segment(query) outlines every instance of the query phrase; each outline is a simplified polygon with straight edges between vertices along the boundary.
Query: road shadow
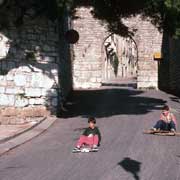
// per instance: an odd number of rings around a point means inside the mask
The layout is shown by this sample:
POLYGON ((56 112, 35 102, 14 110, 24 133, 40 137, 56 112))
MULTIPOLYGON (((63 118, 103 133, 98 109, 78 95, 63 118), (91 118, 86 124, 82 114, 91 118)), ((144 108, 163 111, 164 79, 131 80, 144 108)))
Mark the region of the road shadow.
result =
POLYGON ((175 102, 180 102, 180 98, 176 97, 170 97, 171 100, 175 102))
POLYGON ((66 105, 66 109, 69 111, 63 112, 61 113, 60 117, 67 118, 80 116, 84 117, 93 116, 101 118, 99 117, 108 117, 114 115, 126 114, 132 115, 137 114, 137 115, 141 114, 145 114, 154 110, 160 110, 162 106, 167 102, 161 99, 149 97, 145 97, 142 95, 143 91, 132 90, 126 89, 122 88, 124 89, 112 89, 90 90, 82 90, 74 91, 68 101, 71 102, 66 105))
POLYGON ((141 165, 142 163, 138 161, 132 159, 128 157, 125 157, 122 161, 117 164, 122 167, 126 172, 127 170, 127 172, 132 174, 135 180, 140 180, 139 173, 141 169, 141 165))

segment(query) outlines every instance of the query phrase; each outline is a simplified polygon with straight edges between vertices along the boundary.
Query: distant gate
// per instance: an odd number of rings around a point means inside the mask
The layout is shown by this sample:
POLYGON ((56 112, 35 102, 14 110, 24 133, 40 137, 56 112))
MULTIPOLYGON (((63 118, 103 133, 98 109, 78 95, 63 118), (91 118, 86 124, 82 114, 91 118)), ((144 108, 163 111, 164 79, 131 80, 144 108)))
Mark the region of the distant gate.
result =
POLYGON ((134 41, 130 37, 126 38, 118 36, 119 35, 112 34, 105 39, 103 46, 103 58, 104 62, 103 75, 103 80, 104 82, 118 79, 135 78, 137 77, 137 66, 138 54, 137 47, 134 41))

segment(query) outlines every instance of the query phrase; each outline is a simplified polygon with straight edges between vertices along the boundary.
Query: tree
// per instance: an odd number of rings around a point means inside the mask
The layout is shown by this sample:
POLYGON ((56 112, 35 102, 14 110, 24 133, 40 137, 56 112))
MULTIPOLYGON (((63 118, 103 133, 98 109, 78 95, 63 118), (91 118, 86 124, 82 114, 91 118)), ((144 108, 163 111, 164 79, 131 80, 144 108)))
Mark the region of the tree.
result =
POLYGON ((140 14, 144 17, 149 17, 150 21, 161 31, 162 30, 168 33, 173 36, 180 37, 180 0, 85 0, 57 0, 61 5, 62 3, 70 9, 74 13, 75 8, 81 6, 92 6, 93 8, 92 13, 94 17, 99 19, 108 24, 109 31, 126 36, 133 33, 129 31, 128 27, 123 24, 122 19, 140 14))
POLYGON ((57 1, 55 0, 0 0, 0 28, 7 28, 8 24, 11 19, 9 18, 9 14, 14 14, 15 16, 13 17, 17 19, 14 20, 14 23, 17 27, 22 25, 24 22, 25 16, 30 18, 33 19, 34 19, 39 16, 44 15, 48 17, 49 19, 54 20, 57 18, 58 14, 57 1))
MULTIPOLYGON (((23 24, 24 16, 30 15, 31 19, 41 15, 45 15, 52 20, 62 16, 65 10, 70 12, 69 13, 73 16, 76 8, 80 6, 89 6, 93 7, 92 13, 94 17, 99 19, 104 22, 107 23, 109 30, 115 33, 120 34, 125 36, 132 32, 129 31, 128 27, 125 26, 122 21, 122 18, 134 16, 141 13, 143 17, 149 17, 151 21, 159 30, 163 30, 173 36, 180 37, 180 0, 0 0, 0 14, 3 10, 8 12, 6 8, 9 4, 19 10, 19 15, 15 23, 18 25, 23 24), (33 13, 29 14, 28 13, 29 8, 33 10, 33 13)), ((10 11, 14 11, 15 8, 11 8, 10 11)), ((4 19, 5 14, 3 14, 4 19)))

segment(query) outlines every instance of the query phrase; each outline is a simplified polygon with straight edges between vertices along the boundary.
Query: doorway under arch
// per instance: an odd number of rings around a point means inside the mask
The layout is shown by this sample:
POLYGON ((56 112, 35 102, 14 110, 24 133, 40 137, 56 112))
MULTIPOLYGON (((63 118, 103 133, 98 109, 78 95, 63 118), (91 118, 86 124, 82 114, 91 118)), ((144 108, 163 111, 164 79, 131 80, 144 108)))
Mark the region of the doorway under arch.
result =
POLYGON ((126 82, 130 81, 136 83, 138 66, 138 49, 136 43, 132 37, 122 37, 115 34, 109 34, 105 39, 102 46, 102 50, 103 68, 102 74, 103 80, 103 84, 112 83, 117 83, 126 82))

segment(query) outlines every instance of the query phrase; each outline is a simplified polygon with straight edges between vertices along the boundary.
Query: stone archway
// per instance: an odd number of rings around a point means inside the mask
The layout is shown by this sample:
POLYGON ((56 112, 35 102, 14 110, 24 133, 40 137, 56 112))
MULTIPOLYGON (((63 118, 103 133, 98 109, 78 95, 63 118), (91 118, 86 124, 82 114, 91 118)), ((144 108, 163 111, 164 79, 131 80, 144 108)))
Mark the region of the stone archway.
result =
POLYGON ((103 42, 102 53, 103 73, 103 81, 106 82, 117 81, 121 79, 133 79, 131 78, 137 79, 137 72, 138 52, 138 48, 136 44, 136 43, 132 37, 123 37, 113 34, 111 34, 107 36, 103 42))
POLYGON ((151 88, 158 89, 158 64, 154 57, 154 53, 161 53, 162 43, 162 33, 158 31, 157 27, 154 26, 149 19, 142 18, 141 15, 134 16, 124 19, 123 18, 123 22, 133 34, 133 40, 131 37, 127 38, 123 38, 119 36, 110 34, 108 37, 109 32, 106 25, 101 23, 101 21, 94 18, 91 12, 92 8, 80 7, 82 8, 77 8, 76 13, 77 18, 72 21, 72 27, 78 31, 80 37, 78 42, 73 46, 73 51, 74 55, 72 64, 73 84, 73 88, 81 88, 85 89, 92 88, 98 88, 103 85, 104 81, 111 80, 117 76, 121 78, 137 76, 137 88, 142 89, 151 88), (117 70, 112 69, 110 62, 117 62, 117 57, 120 59, 122 60, 117 70), (129 51, 126 47, 131 47, 131 53, 135 50, 134 59, 139 59, 133 63, 130 57, 129 51), (121 48, 117 47, 117 44, 125 49, 124 58, 121 48), (107 52, 111 54, 107 56, 106 47, 111 49, 107 52), (116 52, 117 56, 118 57, 111 55, 116 52), (108 41, 112 44, 110 46, 108 41), (120 53, 117 51, 121 51, 120 53))

